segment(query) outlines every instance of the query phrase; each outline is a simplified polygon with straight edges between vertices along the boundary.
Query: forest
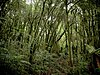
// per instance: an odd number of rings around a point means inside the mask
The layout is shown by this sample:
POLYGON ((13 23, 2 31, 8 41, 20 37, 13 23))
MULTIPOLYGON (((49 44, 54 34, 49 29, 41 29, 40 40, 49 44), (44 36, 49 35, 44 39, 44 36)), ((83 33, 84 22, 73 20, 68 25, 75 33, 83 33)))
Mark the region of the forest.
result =
POLYGON ((100 75, 100 0, 0 0, 0 75, 100 75))

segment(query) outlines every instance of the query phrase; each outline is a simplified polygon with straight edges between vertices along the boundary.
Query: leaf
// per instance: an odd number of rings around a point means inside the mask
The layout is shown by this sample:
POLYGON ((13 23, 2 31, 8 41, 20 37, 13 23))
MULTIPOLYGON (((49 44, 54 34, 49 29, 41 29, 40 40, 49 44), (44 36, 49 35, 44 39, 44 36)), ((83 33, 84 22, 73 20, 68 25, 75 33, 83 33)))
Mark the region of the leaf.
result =
POLYGON ((92 46, 88 45, 86 45, 86 49, 90 52, 88 53, 91 53, 95 51, 95 48, 92 46))
POLYGON ((30 62, 23 60, 19 61, 24 64, 31 65, 30 62))

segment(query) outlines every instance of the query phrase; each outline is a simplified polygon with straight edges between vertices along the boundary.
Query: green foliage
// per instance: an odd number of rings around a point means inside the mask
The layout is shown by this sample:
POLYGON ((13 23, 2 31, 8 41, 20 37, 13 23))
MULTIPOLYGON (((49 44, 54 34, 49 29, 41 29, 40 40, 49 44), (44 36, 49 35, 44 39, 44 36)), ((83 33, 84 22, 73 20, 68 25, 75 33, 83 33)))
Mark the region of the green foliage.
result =
POLYGON ((37 51, 39 52, 36 51, 34 55, 33 62, 33 68, 34 72, 39 73, 48 73, 49 70, 51 70, 51 74, 53 74, 58 73, 56 74, 62 73, 61 70, 62 68, 66 74, 66 69, 65 68, 67 67, 64 68, 65 65, 63 64, 67 64, 63 62, 65 62, 62 54, 61 57, 58 57, 58 55, 54 53, 49 53, 49 52, 45 50, 43 51, 37 51))
POLYGON ((87 49, 89 53, 91 53, 95 51, 95 48, 93 46, 87 45, 86 44, 86 49, 87 49))
POLYGON ((28 61, 22 59, 24 59, 25 56, 24 55, 19 55, 17 54, 16 56, 15 54, 12 54, 7 51, 7 49, 3 48, 0 47, 0 62, 1 64, 0 65, 1 69, 0 69, 1 70, 0 73, 5 74, 6 71, 7 75, 9 75, 9 74, 14 74, 14 75, 24 75, 25 74, 25 75, 28 75, 28 69, 31 64, 30 65, 28 61), (4 70, 4 71, 3 71, 4 70), (2 71, 3 71, 3 72, 2 71))
POLYGON ((7 3, 5 3, 5 7, 2 9, 2 5, 0 6, 2 10, 6 12, 2 13, 0 9, 0 61, 0 70, 6 75, 7 75, 7 73, 11 75, 40 75, 66 75, 64 74, 73 75, 88 75, 87 66, 91 60, 92 58, 90 60, 90 54, 94 52, 97 54, 100 54, 100 50, 98 48, 100 47, 99 42, 100 38, 99 13, 99 7, 98 7, 89 0, 64 0, 66 1, 60 0, 31 0, 31 4, 26 4, 27 0, 12 0, 7 3), (3 72, 4 68, 6 72, 3 72))

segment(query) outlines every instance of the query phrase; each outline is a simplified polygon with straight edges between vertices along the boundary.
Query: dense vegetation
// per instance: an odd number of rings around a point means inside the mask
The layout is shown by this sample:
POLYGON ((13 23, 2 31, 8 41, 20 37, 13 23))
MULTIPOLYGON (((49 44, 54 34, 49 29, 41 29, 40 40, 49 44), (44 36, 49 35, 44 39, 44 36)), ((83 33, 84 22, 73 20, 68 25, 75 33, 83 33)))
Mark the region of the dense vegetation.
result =
POLYGON ((0 0, 0 75, 93 75, 100 75, 100 67, 96 67, 93 63, 96 63, 93 60, 92 56, 94 52, 99 56, 100 54, 100 5, 100 1, 98 0, 30 0, 30 3, 27 3, 28 0, 0 0))

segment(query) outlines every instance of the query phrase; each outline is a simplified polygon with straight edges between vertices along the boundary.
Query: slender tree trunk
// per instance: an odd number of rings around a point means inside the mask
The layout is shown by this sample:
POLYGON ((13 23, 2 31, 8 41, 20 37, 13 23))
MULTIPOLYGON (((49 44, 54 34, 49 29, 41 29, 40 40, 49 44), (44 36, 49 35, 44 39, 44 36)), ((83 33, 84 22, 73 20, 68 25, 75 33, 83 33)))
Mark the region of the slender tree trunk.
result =
POLYGON ((98 30, 99 42, 98 40, 99 44, 98 42, 98 48, 100 48, 100 12, 96 13, 98 14, 97 21, 98 19, 98 30))
POLYGON ((92 34, 93 38, 92 36, 93 44, 94 48, 95 46, 94 42, 95 40, 95 31, 94 27, 95 29, 94 22, 94 16, 93 18, 94 14, 93 10, 91 10, 92 16, 92 32, 93 30, 92 34))
POLYGON ((72 61, 71 48, 71 43, 70 39, 71 41, 70 36, 70 28, 68 20, 68 9, 67 11, 68 5, 68 0, 65 1, 66 9, 66 19, 65 23, 66 21, 65 25, 66 24, 65 26, 66 32, 68 28, 68 38, 66 33, 65 32, 66 42, 66 50, 67 48, 67 37, 68 39, 68 46, 69 58, 70 66, 72 66, 72 61))

